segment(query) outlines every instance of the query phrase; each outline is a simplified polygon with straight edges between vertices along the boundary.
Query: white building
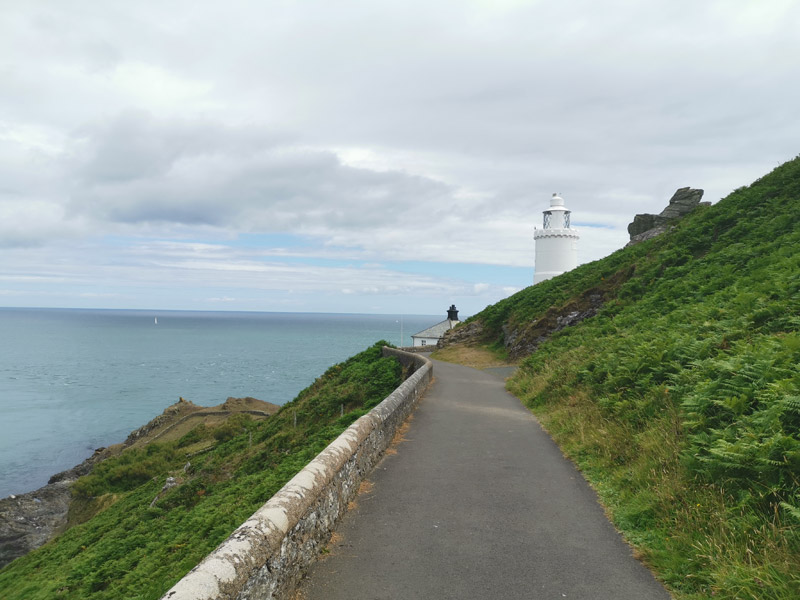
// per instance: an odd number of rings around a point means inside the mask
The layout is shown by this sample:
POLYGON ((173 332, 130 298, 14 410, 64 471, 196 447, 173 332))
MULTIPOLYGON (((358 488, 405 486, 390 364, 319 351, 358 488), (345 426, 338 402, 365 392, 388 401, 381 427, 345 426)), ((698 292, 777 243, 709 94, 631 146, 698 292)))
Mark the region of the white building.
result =
POLYGON ((533 282, 535 284, 559 275, 576 267, 577 263, 578 231, 570 227, 570 220, 571 212, 565 207, 563 198, 554 193, 548 210, 543 211, 543 228, 534 230, 535 248, 535 270, 533 282))
POLYGON ((459 323, 458 316, 458 311, 454 304, 447 310, 447 319, 422 331, 412 335, 413 347, 431 346, 435 347, 445 332, 453 328, 459 323))

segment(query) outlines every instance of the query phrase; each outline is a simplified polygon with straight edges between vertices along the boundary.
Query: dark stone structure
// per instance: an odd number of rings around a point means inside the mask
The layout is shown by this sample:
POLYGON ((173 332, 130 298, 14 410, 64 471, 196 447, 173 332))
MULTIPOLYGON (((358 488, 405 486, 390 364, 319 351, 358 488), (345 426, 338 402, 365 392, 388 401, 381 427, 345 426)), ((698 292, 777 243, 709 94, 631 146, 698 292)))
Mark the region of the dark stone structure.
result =
POLYGON ((668 205, 659 215, 649 214, 639 214, 635 215, 633 222, 628 225, 628 232, 630 236, 629 246, 654 237, 666 231, 672 222, 684 216, 696 208, 701 202, 704 190, 686 187, 678 189, 670 200, 668 205))
POLYGON ((89 473, 95 463, 101 460, 105 455, 105 448, 98 448, 93 455, 75 467, 52 476, 47 485, 30 492, 13 495, 0 499, 0 568, 17 558, 41 546, 67 526, 67 515, 71 499, 70 485, 80 477, 89 473))

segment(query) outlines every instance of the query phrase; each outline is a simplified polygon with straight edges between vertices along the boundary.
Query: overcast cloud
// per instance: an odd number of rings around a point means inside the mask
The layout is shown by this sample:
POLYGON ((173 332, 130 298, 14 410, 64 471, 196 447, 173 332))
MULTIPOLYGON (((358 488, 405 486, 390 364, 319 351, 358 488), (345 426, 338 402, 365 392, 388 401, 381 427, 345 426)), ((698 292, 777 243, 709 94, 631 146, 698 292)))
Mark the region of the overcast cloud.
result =
POLYGON ((0 306, 38 306, 442 313, 453 302, 467 315, 529 284, 533 275, 533 232, 553 191, 563 195, 581 233, 580 261, 603 257, 627 242, 626 226, 637 212, 659 212, 677 187, 701 187, 712 202, 799 154, 800 1, 565 1, 353 2, 302 1, 152 2, 33 0, 3 3, 0 24, 0 306))

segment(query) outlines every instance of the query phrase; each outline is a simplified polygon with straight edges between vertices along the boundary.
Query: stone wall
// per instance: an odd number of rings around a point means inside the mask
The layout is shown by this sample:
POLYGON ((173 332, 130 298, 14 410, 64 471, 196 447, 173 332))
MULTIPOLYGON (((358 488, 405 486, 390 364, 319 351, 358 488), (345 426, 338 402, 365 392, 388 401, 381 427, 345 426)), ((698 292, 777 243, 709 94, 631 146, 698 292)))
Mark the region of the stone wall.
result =
POLYGON ((408 346, 399 348, 399 350, 410 353, 430 353, 436 349, 436 345, 429 345, 425 346, 408 346))
POLYGON ((432 378, 432 364, 426 357, 384 347, 384 356, 395 356, 412 373, 405 382, 371 411, 355 422, 257 511, 226 540, 163 596, 161 600, 262 599, 283 599, 289 597, 306 570, 329 538, 333 528, 345 512, 348 504, 356 495, 360 482, 371 470, 391 441, 396 430, 413 409, 432 378))

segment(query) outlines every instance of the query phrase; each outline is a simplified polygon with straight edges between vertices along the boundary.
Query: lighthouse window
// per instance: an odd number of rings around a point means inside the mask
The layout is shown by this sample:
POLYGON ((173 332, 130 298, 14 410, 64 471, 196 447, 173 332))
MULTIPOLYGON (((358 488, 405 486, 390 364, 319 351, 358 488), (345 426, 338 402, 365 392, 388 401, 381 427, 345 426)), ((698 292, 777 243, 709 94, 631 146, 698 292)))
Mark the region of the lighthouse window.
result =
POLYGON ((543 214, 543 227, 546 229, 551 227, 551 219, 552 215, 551 211, 544 211, 543 214))
POLYGON ((564 227, 568 229, 570 228, 570 218, 571 212, 569 211, 565 211, 564 216, 564 227))

